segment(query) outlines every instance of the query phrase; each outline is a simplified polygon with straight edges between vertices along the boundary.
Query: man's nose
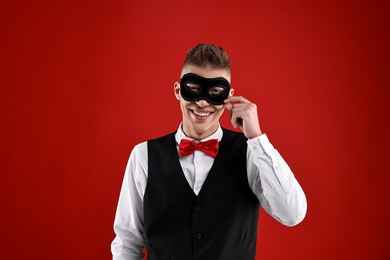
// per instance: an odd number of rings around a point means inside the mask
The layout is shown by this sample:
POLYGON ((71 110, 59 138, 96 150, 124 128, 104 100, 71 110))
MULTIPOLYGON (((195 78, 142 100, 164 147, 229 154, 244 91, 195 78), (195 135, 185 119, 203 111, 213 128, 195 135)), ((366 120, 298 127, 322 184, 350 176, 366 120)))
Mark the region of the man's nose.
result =
POLYGON ((206 100, 202 99, 195 102, 199 107, 205 107, 210 105, 206 100))

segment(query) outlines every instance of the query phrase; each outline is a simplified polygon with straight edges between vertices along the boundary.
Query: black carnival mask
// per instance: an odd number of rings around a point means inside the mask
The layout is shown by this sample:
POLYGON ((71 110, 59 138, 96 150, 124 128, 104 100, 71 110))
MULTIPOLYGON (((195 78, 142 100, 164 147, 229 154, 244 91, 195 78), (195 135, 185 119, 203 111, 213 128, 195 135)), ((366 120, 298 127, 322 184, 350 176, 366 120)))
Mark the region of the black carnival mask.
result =
POLYGON ((185 100, 190 101, 197 101, 203 99, 210 103, 215 105, 219 105, 224 104, 224 100, 229 97, 230 87, 230 83, 226 79, 222 77, 214 78, 205 78, 193 73, 188 73, 183 75, 180 81, 180 89, 181 95, 185 100))

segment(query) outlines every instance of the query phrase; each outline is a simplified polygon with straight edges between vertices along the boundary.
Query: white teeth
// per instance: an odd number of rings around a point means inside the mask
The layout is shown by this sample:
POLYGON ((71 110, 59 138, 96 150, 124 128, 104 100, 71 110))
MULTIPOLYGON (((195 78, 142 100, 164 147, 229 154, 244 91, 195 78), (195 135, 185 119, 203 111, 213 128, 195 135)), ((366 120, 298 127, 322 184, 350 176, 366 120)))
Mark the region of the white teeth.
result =
POLYGON ((205 112, 201 112, 193 111, 195 115, 203 117, 208 117, 206 116, 210 115, 210 112, 206 113, 205 112))

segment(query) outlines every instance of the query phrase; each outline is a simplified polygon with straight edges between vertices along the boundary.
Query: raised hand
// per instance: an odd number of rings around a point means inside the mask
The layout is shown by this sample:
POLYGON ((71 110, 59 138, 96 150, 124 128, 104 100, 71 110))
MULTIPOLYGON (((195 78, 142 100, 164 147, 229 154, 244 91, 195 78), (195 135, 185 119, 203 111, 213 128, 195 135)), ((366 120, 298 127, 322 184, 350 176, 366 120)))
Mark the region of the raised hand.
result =
POLYGON ((224 101, 226 105, 226 109, 230 112, 231 122, 234 128, 239 127, 244 134, 248 139, 251 139, 261 135, 262 133, 260 127, 257 111, 257 106, 253 103, 241 96, 233 96, 228 98, 224 101))

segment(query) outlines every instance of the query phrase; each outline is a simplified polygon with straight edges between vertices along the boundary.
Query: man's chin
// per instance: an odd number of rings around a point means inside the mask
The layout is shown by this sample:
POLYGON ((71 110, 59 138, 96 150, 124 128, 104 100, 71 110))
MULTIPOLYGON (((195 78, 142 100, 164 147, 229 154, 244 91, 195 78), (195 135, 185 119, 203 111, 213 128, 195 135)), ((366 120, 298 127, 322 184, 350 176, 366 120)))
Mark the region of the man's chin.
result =
POLYGON ((218 125, 211 124, 199 123, 200 124, 195 124, 193 127, 194 132, 198 134, 199 135, 211 134, 215 131, 216 131, 218 125))

